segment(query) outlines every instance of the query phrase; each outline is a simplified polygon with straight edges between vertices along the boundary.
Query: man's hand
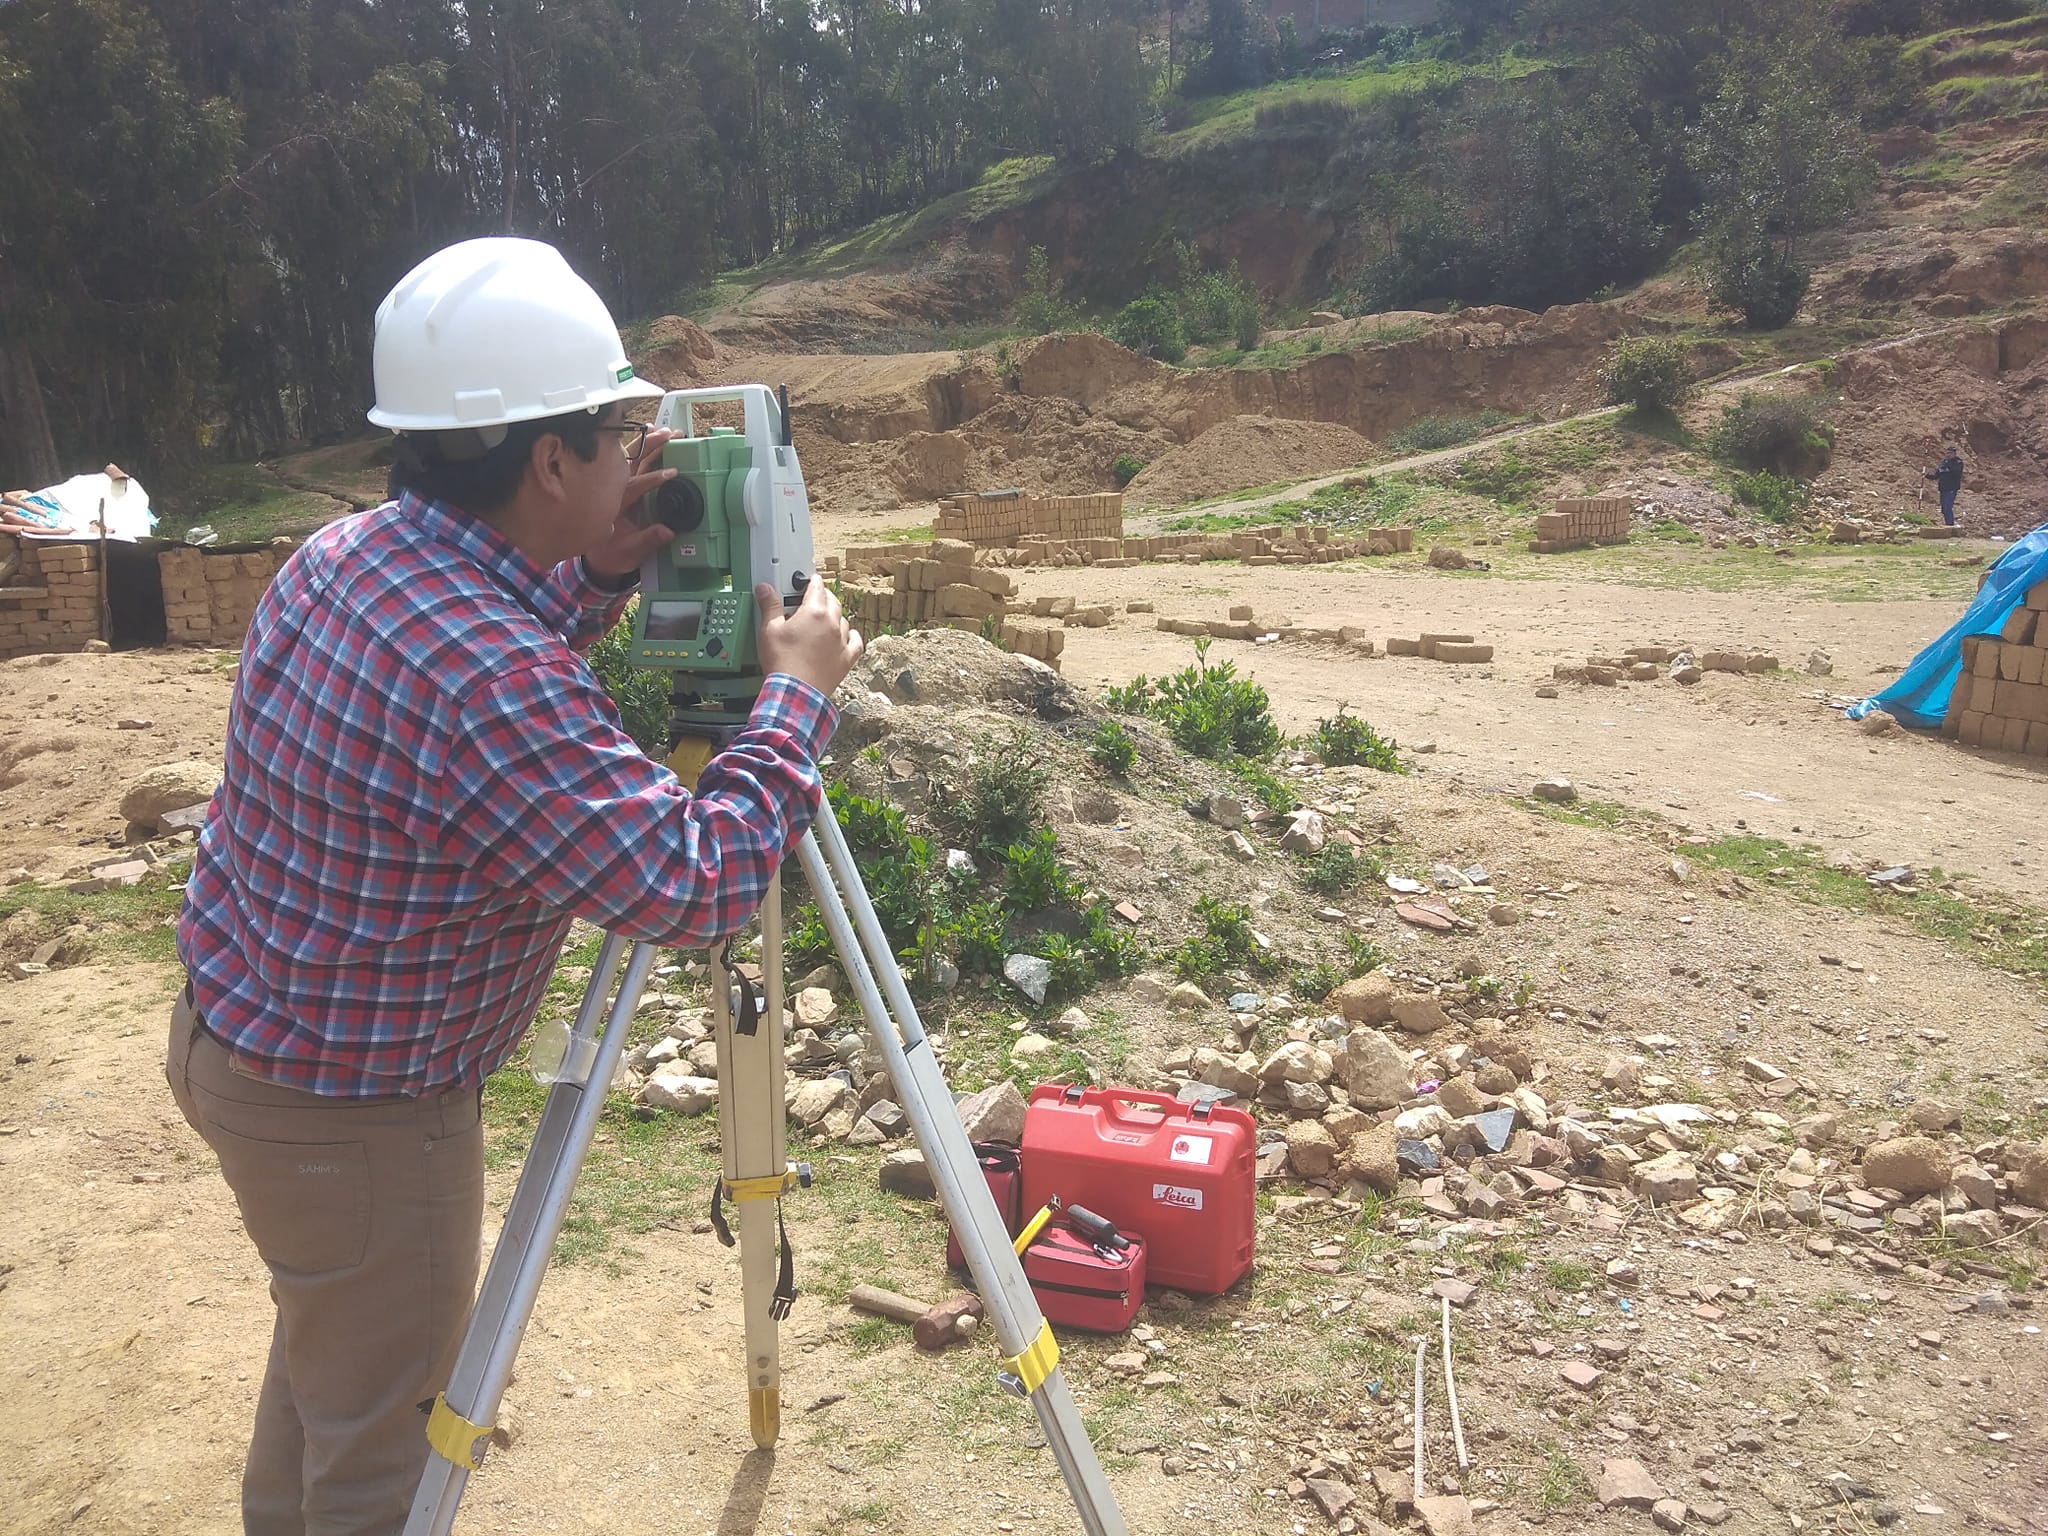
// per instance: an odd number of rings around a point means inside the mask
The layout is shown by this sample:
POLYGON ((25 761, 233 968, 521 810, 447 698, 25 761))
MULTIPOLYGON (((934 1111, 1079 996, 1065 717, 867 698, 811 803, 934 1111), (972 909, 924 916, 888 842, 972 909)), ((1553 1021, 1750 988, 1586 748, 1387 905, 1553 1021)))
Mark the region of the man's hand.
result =
POLYGON ((759 614, 759 654, 764 672, 790 674, 829 696, 845 678, 864 650, 863 638, 847 624, 839 600, 822 577, 813 577, 797 610, 785 616, 781 594, 765 583, 754 588, 759 614))
POLYGON ((678 471, 660 468, 661 448, 675 433, 668 428, 651 431, 625 485, 618 517, 606 537, 583 555, 586 572, 606 585, 617 586, 675 535, 660 522, 643 527, 631 516, 640 501, 656 487, 673 478, 678 471))

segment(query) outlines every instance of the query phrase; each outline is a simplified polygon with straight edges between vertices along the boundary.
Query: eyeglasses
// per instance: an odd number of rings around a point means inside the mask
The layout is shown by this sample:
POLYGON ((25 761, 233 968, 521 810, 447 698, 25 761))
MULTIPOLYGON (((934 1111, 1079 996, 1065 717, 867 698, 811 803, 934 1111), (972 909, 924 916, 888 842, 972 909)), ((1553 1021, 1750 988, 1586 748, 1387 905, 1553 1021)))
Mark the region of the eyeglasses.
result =
POLYGON ((622 448, 628 460, 636 462, 644 450, 647 437, 652 425, 645 422, 625 422, 616 424, 596 427, 598 432, 616 432, 622 434, 622 448))

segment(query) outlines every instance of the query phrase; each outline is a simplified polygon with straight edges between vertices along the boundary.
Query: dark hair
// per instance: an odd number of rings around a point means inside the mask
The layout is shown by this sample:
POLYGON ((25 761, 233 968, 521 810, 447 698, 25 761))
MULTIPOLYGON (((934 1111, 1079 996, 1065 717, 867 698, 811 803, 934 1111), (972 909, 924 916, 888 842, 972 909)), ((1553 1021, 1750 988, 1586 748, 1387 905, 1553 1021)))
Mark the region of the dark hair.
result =
POLYGON ((476 430, 400 434, 388 489, 393 496, 402 490, 479 515, 496 512, 512 501, 523 479, 533 445, 543 436, 555 434, 585 463, 595 460, 602 412, 581 411, 511 424, 501 442, 480 452, 481 440, 476 430))

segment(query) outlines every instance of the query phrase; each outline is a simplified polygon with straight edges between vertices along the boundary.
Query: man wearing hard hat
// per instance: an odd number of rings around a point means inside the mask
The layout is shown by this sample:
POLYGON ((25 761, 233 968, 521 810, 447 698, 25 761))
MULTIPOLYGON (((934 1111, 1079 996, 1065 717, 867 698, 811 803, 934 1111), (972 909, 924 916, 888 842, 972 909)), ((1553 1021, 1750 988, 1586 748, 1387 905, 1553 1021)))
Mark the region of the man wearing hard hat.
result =
POLYGON ((625 736, 615 708, 578 653, 616 623, 641 563, 668 534, 629 522, 624 511, 656 483, 661 437, 624 418, 625 404, 661 393, 635 376, 604 303, 549 245, 484 238, 430 256, 399 283, 376 312, 374 423, 399 434, 396 500, 321 529, 281 569, 250 623, 231 708, 223 780, 201 838, 177 937, 190 982, 173 1012, 167 1072, 180 1110, 215 1151, 270 1280, 277 1315, 241 1491, 247 1533, 389 1533, 402 1526, 428 1453, 419 1406, 443 1388, 477 1281, 483 1196, 480 1090, 531 1022, 573 917, 648 943, 702 947, 743 925, 822 798, 817 759, 834 726, 829 698, 862 649, 824 582, 813 582, 795 613, 764 600, 759 653, 768 676, 748 727, 688 791, 625 736))

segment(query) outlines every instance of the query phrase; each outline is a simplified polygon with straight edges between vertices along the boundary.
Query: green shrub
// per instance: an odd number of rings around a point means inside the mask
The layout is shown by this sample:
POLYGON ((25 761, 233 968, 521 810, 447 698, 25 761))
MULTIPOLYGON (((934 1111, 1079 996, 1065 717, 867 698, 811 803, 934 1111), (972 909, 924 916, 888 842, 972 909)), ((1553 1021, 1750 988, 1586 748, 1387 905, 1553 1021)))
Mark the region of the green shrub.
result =
POLYGON ((1689 398, 1694 388, 1684 344, 1672 338, 1624 337, 1617 342, 1600 374, 1608 402, 1645 412, 1672 412, 1689 398))
POLYGON ((1237 677, 1234 663, 1224 662, 1212 667, 1206 662, 1207 639, 1196 642, 1197 663, 1159 682, 1159 697, 1153 709, 1175 743, 1194 755, 1214 760, 1238 756, 1257 760, 1270 755, 1280 742, 1280 734, 1270 715, 1270 698, 1260 685, 1237 677))
POLYGON ((1116 926, 1105 903, 1097 900, 1083 912, 1081 940, 1099 970, 1105 975, 1120 976, 1132 974, 1142 968, 1146 959, 1145 946, 1134 931, 1116 926))
POLYGON ((859 866, 870 897, 893 950, 900 953, 917 941, 932 917, 936 862, 930 841, 912 832, 901 809, 886 802, 861 796, 842 781, 830 785, 826 796, 859 866))
POLYGON ((1807 505, 1810 493, 1806 483, 1791 477, 1776 475, 1767 470, 1737 475, 1734 481, 1734 495, 1739 502, 1753 509, 1766 520, 1779 524, 1787 524, 1796 520, 1807 505))
POLYGON ((1174 955, 1175 972, 1187 980, 1197 981, 1220 974, 1233 967, 1244 967, 1258 974, 1271 974, 1277 967, 1277 961, 1270 951, 1258 943, 1247 908, 1204 895, 1196 902, 1196 910, 1204 925, 1202 933, 1186 939, 1174 955))
POLYGON ((1320 719, 1307 739, 1307 746, 1325 766, 1363 765, 1385 772, 1404 774, 1407 770, 1398 757, 1398 743, 1391 738, 1382 736, 1363 719, 1348 715, 1348 704, 1340 704, 1338 716, 1320 719))
POLYGON ((590 647, 585 656, 591 671, 618 707, 623 728, 647 756, 659 760, 667 756, 671 708, 669 682, 663 673, 631 666, 629 661, 634 605, 630 605, 619 623, 590 647))
POLYGON ((1370 939, 1355 933, 1345 934, 1347 979, 1363 976, 1384 967, 1394 958, 1391 953, 1370 939))
POLYGON ((1135 352, 1169 363, 1178 363, 1185 359, 1188 339, 1179 312, 1169 301, 1149 296, 1128 303, 1112 321, 1109 332, 1111 339, 1135 352))
POLYGON ((1044 793, 1051 771, 1038 761, 1021 729, 1006 742, 984 737, 979 743, 967 782, 950 817, 963 845, 976 854, 996 855, 1033 831, 1040 824, 1044 793))
POLYGON ((1422 418, 1387 437, 1387 447, 1405 454, 1429 452, 1469 442, 1511 421, 1512 417, 1495 409, 1489 408, 1476 414, 1457 416, 1430 416, 1422 418))
POLYGON ((1108 772, 1120 778, 1127 777, 1137 759, 1137 745, 1129 732, 1118 721, 1106 720, 1098 726, 1087 749, 1091 758, 1108 772))
POLYGON ((980 900, 967 903, 949 916, 940 929, 942 942, 948 945, 962 976, 991 976, 999 973, 1008 952, 1007 935, 1008 914, 1000 901, 980 900))
POLYGON ((1119 489, 1126 486, 1145 468, 1144 462, 1128 454, 1121 454, 1114 459, 1111 466, 1112 477, 1119 489))
POLYGON ((1767 244, 1720 253, 1708 261, 1708 294, 1714 304, 1740 312, 1746 328, 1753 330, 1775 330, 1790 324, 1797 316, 1810 285, 1810 268, 1781 259, 1773 246, 1767 244))
POLYGON ((1109 685, 1105 690, 1104 701, 1106 707, 1117 713, 1139 715, 1150 713, 1157 699, 1149 679, 1141 674, 1125 685, 1109 685))
POLYGON ((1369 865, 1344 843, 1331 841, 1317 854, 1302 858, 1300 878, 1304 887, 1314 893, 1327 896, 1335 895, 1354 886, 1367 876, 1369 865))
MULTIPOLYGON (((1049 262, 1045 246, 1033 246, 1028 251, 1025 265, 1023 291, 1016 304, 1016 318, 1019 328, 1030 335, 1044 335, 1078 328, 1080 321, 1078 310, 1061 294, 1050 273, 1049 262)), ((1010 373, 1010 369, 1002 366, 999 358, 999 372, 1010 373)))
POLYGON ((1005 848, 1001 856, 1004 901, 1015 914, 1038 912, 1075 901, 1080 889, 1059 862, 1056 834, 1050 828, 1041 827, 1005 848))
POLYGON ((1291 786, 1267 764, 1238 756, 1227 765, 1234 776, 1240 780, 1254 797, 1272 811, 1285 814, 1298 808, 1301 802, 1291 786))
POLYGON ((1721 462, 1746 471, 1768 471, 1776 475, 1809 478, 1825 469, 1831 460, 1835 429, 1828 417, 1826 403, 1812 396, 1783 393, 1760 395, 1746 390, 1734 404, 1725 407, 1719 421, 1709 431, 1707 445, 1710 454, 1721 462))

